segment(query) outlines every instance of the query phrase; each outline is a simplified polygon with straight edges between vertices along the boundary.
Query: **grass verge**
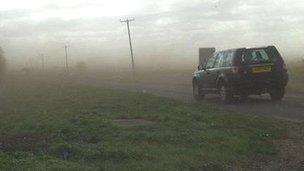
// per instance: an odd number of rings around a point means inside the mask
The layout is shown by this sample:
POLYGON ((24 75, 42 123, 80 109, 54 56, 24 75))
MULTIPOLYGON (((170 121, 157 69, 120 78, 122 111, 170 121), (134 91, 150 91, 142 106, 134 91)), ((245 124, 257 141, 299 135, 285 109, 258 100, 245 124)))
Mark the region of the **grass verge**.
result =
POLYGON ((7 170, 141 170, 223 170, 273 168, 278 168, 282 159, 275 143, 290 137, 285 123, 265 118, 234 113, 217 109, 217 106, 213 106, 201 104, 190 104, 145 94, 108 90, 86 86, 80 86, 59 80, 53 81, 28 77, 10 79, 7 83, 3 95, 1 110, 0 131, 0 170, 7 170))

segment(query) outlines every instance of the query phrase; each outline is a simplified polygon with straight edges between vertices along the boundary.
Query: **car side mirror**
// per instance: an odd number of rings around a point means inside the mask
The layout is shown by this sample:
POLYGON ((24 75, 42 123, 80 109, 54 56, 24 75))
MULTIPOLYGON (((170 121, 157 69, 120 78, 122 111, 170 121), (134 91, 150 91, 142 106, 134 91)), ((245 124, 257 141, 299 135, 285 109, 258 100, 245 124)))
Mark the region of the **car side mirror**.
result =
POLYGON ((199 65, 198 68, 198 70, 205 70, 205 68, 201 65, 199 65))

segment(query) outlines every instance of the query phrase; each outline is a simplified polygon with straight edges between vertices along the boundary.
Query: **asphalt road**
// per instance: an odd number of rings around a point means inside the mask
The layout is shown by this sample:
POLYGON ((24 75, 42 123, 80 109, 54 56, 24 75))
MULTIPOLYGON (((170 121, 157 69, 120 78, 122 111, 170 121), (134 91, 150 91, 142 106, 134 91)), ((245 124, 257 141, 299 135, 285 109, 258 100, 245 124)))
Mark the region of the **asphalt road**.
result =
POLYGON ((243 102, 237 101, 237 99, 235 103, 227 105, 221 104, 217 95, 207 95, 203 101, 199 102, 195 102, 192 97, 192 93, 191 76, 185 75, 176 75, 172 76, 166 75, 156 77, 151 77, 147 76, 147 78, 135 81, 129 81, 121 80, 116 78, 110 79, 105 79, 97 77, 86 78, 85 81, 86 84, 113 89, 126 90, 130 91, 146 93, 170 98, 185 101, 183 102, 203 104, 203 103, 214 104, 223 109, 232 111, 236 112, 245 113, 256 115, 260 115, 274 117, 280 119, 287 120, 295 122, 304 122, 304 94, 292 94, 287 92, 285 98, 280 102, 272 102, 268 95, 258 96, 250 96, 247 101, 243 102))

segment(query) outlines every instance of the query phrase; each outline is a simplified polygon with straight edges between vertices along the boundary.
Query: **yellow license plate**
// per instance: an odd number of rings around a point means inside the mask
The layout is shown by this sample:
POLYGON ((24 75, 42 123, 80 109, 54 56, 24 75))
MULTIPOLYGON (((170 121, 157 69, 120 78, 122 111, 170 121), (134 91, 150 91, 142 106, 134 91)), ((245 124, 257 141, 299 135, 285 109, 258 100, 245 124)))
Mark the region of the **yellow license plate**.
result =
POLYGON ((271 72, 271 66, 261 66, 259 67, 254 67, 253 69, 253 73, 260 73, 271 72))

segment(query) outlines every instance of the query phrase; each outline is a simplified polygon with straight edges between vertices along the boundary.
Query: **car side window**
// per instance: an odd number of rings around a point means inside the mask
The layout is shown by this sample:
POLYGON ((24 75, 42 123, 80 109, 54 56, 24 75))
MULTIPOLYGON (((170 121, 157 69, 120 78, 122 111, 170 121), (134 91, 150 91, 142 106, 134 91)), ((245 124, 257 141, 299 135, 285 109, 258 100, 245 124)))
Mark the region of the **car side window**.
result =
POLYGON ((226 67, 227 59, 228 55, 229 57, 229 52, 225 52, 225 53, 222 58, 221 63, 221 67, 226 67))
POLYGON ((222 64, 221 66, 224 67, 231 67, 232 65, 232 61, 234 54, 234 52, 230 51, 228 52, 226 52, 226 54, 223 59, 222 64))
POLYGON ((215 55, 207 61, 206 66, 205 68, 208 69, 213 68, 215 61, 215 60, 217 56, 218 55, 215 55))
POLYGON ((231 51, 227 62, 228 63, 228 67, 232 67, 233 65, 233 60, 235 56, 235 51, 231 51))
POLYGON ((220 66, 221 61, 223 57, 224 53, 220 52, 222 53, 219 53, 216 57, 214 65, 214 68, 219 68, 220 66))

